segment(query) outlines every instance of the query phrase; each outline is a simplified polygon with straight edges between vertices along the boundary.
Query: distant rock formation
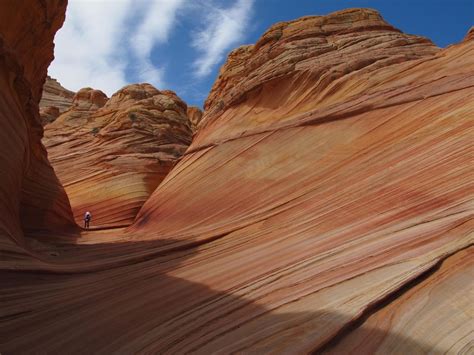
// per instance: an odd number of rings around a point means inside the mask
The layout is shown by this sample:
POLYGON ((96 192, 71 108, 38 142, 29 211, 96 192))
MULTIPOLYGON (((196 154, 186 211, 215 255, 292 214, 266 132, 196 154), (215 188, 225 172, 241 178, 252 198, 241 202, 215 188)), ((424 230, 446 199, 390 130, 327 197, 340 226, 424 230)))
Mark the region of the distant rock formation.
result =
POLYGON ((53 121, 62 113, 71 107, 75 93, 62 87, 56 79, 47 76, 43 88, 41 99, 39 103, 40 111, 40 115, 43 126, 53 121))
POLYGON ((87 123, 91 114, 92 114, 105 105, 108 99, 105 93, 100 90, 89 88, 81 88, 74 96, 68 109, 61 115, 58 123, 52 127, 46 127, 45 132, 59 130, 59 134, 62 128, 65 128, 63 134, 74 132, 69 132, 70 129, 76 130, 87 123))
POLYGON ((69 196, 76 221, 81 224, 83 213, 89 209, 93 215, 93 225, 103 226, 131 224, 138 210, 183 154, 191 141, 192 132, 187 115, 187 106, 173 91, 160 91, 149 84, 133 84, 122 88, 109 99, 102 91, 89 88, 82 89, 75 95, 71 108, 58 117, 56 121, 46 126, 44 143, 47 148, 50 160, 69 196))
POLYGON ((193 131, 197 131, 197 127, 202 118, 203 113, 201 109, 195 106, 189 106, 187 110, 187 114, 190 121, 191 122, 193 131))

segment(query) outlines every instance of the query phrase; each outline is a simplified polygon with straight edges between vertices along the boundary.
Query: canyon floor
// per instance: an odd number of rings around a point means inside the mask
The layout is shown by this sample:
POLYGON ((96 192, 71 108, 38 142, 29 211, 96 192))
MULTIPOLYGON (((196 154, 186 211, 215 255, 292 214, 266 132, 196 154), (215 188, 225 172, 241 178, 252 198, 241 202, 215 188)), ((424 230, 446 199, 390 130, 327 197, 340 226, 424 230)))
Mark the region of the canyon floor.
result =
POLYGON ((86 88, 74 93, 45 75, 53 56, 53 36, 63 23, 66 0, 26 3, 9 0, 0 4, 0 118, 3 124, 0 134, 0 353, 5 354, 28 353, 180 353, 464 354, 474 353, 474 231, 473 206, 474 28, 460 43, 441 49, 426 38, 402 33, 372 9, 349 9, 322 16, 311 16, 272 25, 255 44, 237 48, 229 54, 201 112, 186 105, 176 93, 143 84, 128 85, 109 98, 97 88, 86 88), (92 228, 84 231, 78 224, 85 207, 93 212, 92 228), (85 156, 77 153, 85 150, 97 153, 85 156))

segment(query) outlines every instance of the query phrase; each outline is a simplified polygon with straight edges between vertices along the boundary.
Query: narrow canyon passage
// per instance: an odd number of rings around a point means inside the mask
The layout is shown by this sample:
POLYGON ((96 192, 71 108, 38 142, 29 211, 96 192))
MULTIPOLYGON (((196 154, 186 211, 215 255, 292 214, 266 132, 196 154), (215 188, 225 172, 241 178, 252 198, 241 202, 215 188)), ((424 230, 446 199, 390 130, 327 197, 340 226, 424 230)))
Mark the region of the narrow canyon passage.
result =
POLYGON ((103 228, 117 227, 130 225, 143 204, 178 161, 191 142, 193 122, 188 114, 188 107, 174 92, 167 90, 159 90, 148 84, 135 84, 126 86, 114 93, 110 99, 100 90, 88 88, 81 89, 76 93, 71 93, 51 79, 47 79, 43 89, 42 110, 56 109, 58 117, 47 116, 48 112, 42 116, 43 121, 47 121, 44 127, 45 132, 42 141, 48 152, 48 158, 69 198, 76 223, 82 226, 84 213, 88 211, 92 212, 92 226, 103 228), (65 106, 66 110, 60 113, 60 108, 65 106))

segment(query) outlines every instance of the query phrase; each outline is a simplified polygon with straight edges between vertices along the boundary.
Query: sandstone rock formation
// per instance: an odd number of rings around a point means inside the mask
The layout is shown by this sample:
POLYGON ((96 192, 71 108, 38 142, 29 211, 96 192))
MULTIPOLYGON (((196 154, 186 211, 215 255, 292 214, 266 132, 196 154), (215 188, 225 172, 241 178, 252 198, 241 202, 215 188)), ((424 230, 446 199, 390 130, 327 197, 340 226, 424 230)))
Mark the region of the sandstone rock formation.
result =
POLYGON ((93 212, 93 225, 104 226, 130 224, 145 201, 167 174, 182 155, 190 143, 192 134, 187 116, 187 106, 174 92, 158 90, 149 84, 133 84, 125 87, 113 95, 109 100, 103 92, 89 88, 81 89, 74 97, 72 108, 65 112, 53 123, 46 126, 44 142, 48 150, 49 158, 70 199, 76 221, 82 224, 82 216, 87 209, 93 212))
POLYGON ((40 115, 43 126, 53 121, 62 113, 70 108, 73 102, 74 92, 70 91, 61 86, 59 82, 55 79, 47 76, 43 89, 41 99, 39 103, 40 111, 40 115))
MULTIPOLYGON (((265 310, 242 309, 237 300, 224 301, 226 325, 217 322, 206 327, 197 320, 186 335, 187 341, 172 346, 172 335, 164 330, 159 336, 171 351, 185 351, 198 348, 204 352, 220 349, 224 352, 262 352, 269 350, 305 352, 323 347, 355 320, 447 256, 471 244, 473 240, 470 151, 471 119, 474 113, 474 42, 469 40, 441 51, 427 39, 403 34, 384 22, 374 10, 347 10, 324 17, 310 17, 273 26, 254 46, 242 47, 231 54, 209 96, 198 132, 183 159, 145 204, 130 231, 167 240, 175 249, 202 243, 204 250, 190 261, 189 275, 183 266, 170 274, 231 295, 242 295, 246 301, 262 305, 265 310), (283 316, 276 323, 275 315, 283 316)), ((461 348, 469 343, 464 330, 448 328, 449 339, 442 343, 440 338, 427 339, 424 345, 433 351, 447 351, 452 345, 461 348)), ((203 314, 196 310, 189 316, 198 319, 212 309, 217 320, 224 310, 202 300, 203 314)), ((410 338, 409 326, 396 328, 401 338, 410 338)), ((455 305, 465 313, 467 304, 460 302, 455 305)))
POLYGON ((67 197, 46 158, 46 152, 41 143, 43 131, 40 121, 38 106, 48 66, 53 58, 53 36, 62 23, 66 5, 65 1, 35 2, 31 3, 6 0, 0 4, 0 117, 2 124, 0 131, 0 245, 1 265, 8 260, 18 260, 30 253, 24 249, 25 243, 24 233, 33 230, 64 230, 73 227, 71 211, 67 197))
MULTIPOLYGON (((472 118, 474 114, 474 42, 469 38, 442 51, 425 38, 401 34, 373 10, 351 9, 320 17, 308 17, 274 26, 254 45, 232 51, 207 101, 202 121, 190 147, 141 209, 132 227, 84 233, 72 243, 61 229, 35 236, 43 242, 30 246, 42 263, 33 264, 18 258, 1 262, 0 325, 2 352, 242 353, 377 352, 386 354, 472 352, 472 333, 466 323, 473 320, 467 292, 472 271, 473 218, 472 191, 472 118)), ((128 121, 110 118, 106 107, 114 102, 119 117, 126 114, 120 103, 131 101, 134 94, 118 93, 92 115, 107 122, 85 146, 100 147, 97 138, 110 145, 107 134, 128 121)))
POLYGON ((187 110, 187 114, 190 121, 192 125, 193 131, 197 131, 197 127, 202 118, 203 112, 198 107, 194 106, 189 106, 187 110))
POLYGON ((432 353, 432 343, 438 341, 437 347, 441 349, 448 349, 446 353, 459 354, 468 354, 472 352, 472 345, 465 341, 458 341, 464 338, 468 339, 472 338, 472 304, 473 295, 472 283, 474 279, 474 248, 470 247, 446 259, 435 272, 430 274, 418 284, 410 288, 406 287, 392 299, 367 318, 364 323, 332 346, 330 343, 324 353, 363 353, 368 354, 377 353, 432 353), (410 341, 405 341, 392 334, 401 334, 410 335, 410 341), (450 322, 449 326, 440 326, 440 318, 450 322))
POLYGON ((219 139, 251 129, 262 129, 279 121, 290 121, 297 114, 303 114, 317 108, 321 111, 332 106, 346 102, 351 97, 361 96, 375 90, 374 86, 384 79, 379 77, 373 78, 373 74, 393 65, 433 55, 439 50, 426 38, 404 34, 384 21, 377 12, 369 10, 360 11, 356 9, 339 12, 327 17, 310 16, 294 21, 275 24, 265 33, 255 45, 243 46, 230 53, 227 63, 223 67, 204 106, 206 113, 204 119, 207 125, 216 125, 221 126, 212 130, 212 135, 201 133, 200 140, 212 141, 217 135, 219 139))
POLYGON ((67 140, 68 135, 72 134, 83 125, 86 125, 91 115, 100 108, 104 106, 108 99, 104 92, 90 88, 82 88, 74 95, 69 107, 61 116, 60 120, 55 125, 45 128, 45 136, 50 132, 56 132, 59 128, 59 133, 67 140))

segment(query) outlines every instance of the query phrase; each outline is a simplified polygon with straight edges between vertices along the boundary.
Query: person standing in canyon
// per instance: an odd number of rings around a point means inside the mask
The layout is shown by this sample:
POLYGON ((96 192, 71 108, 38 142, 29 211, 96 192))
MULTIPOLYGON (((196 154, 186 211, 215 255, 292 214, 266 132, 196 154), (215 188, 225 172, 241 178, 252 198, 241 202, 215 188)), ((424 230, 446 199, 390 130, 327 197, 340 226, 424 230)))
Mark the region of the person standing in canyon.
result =
POLYGON ((84 216, 84 228, 88 229, 90 225, 90 221, 92 217, 90 212, 88 211, 87 211, 84 216))

